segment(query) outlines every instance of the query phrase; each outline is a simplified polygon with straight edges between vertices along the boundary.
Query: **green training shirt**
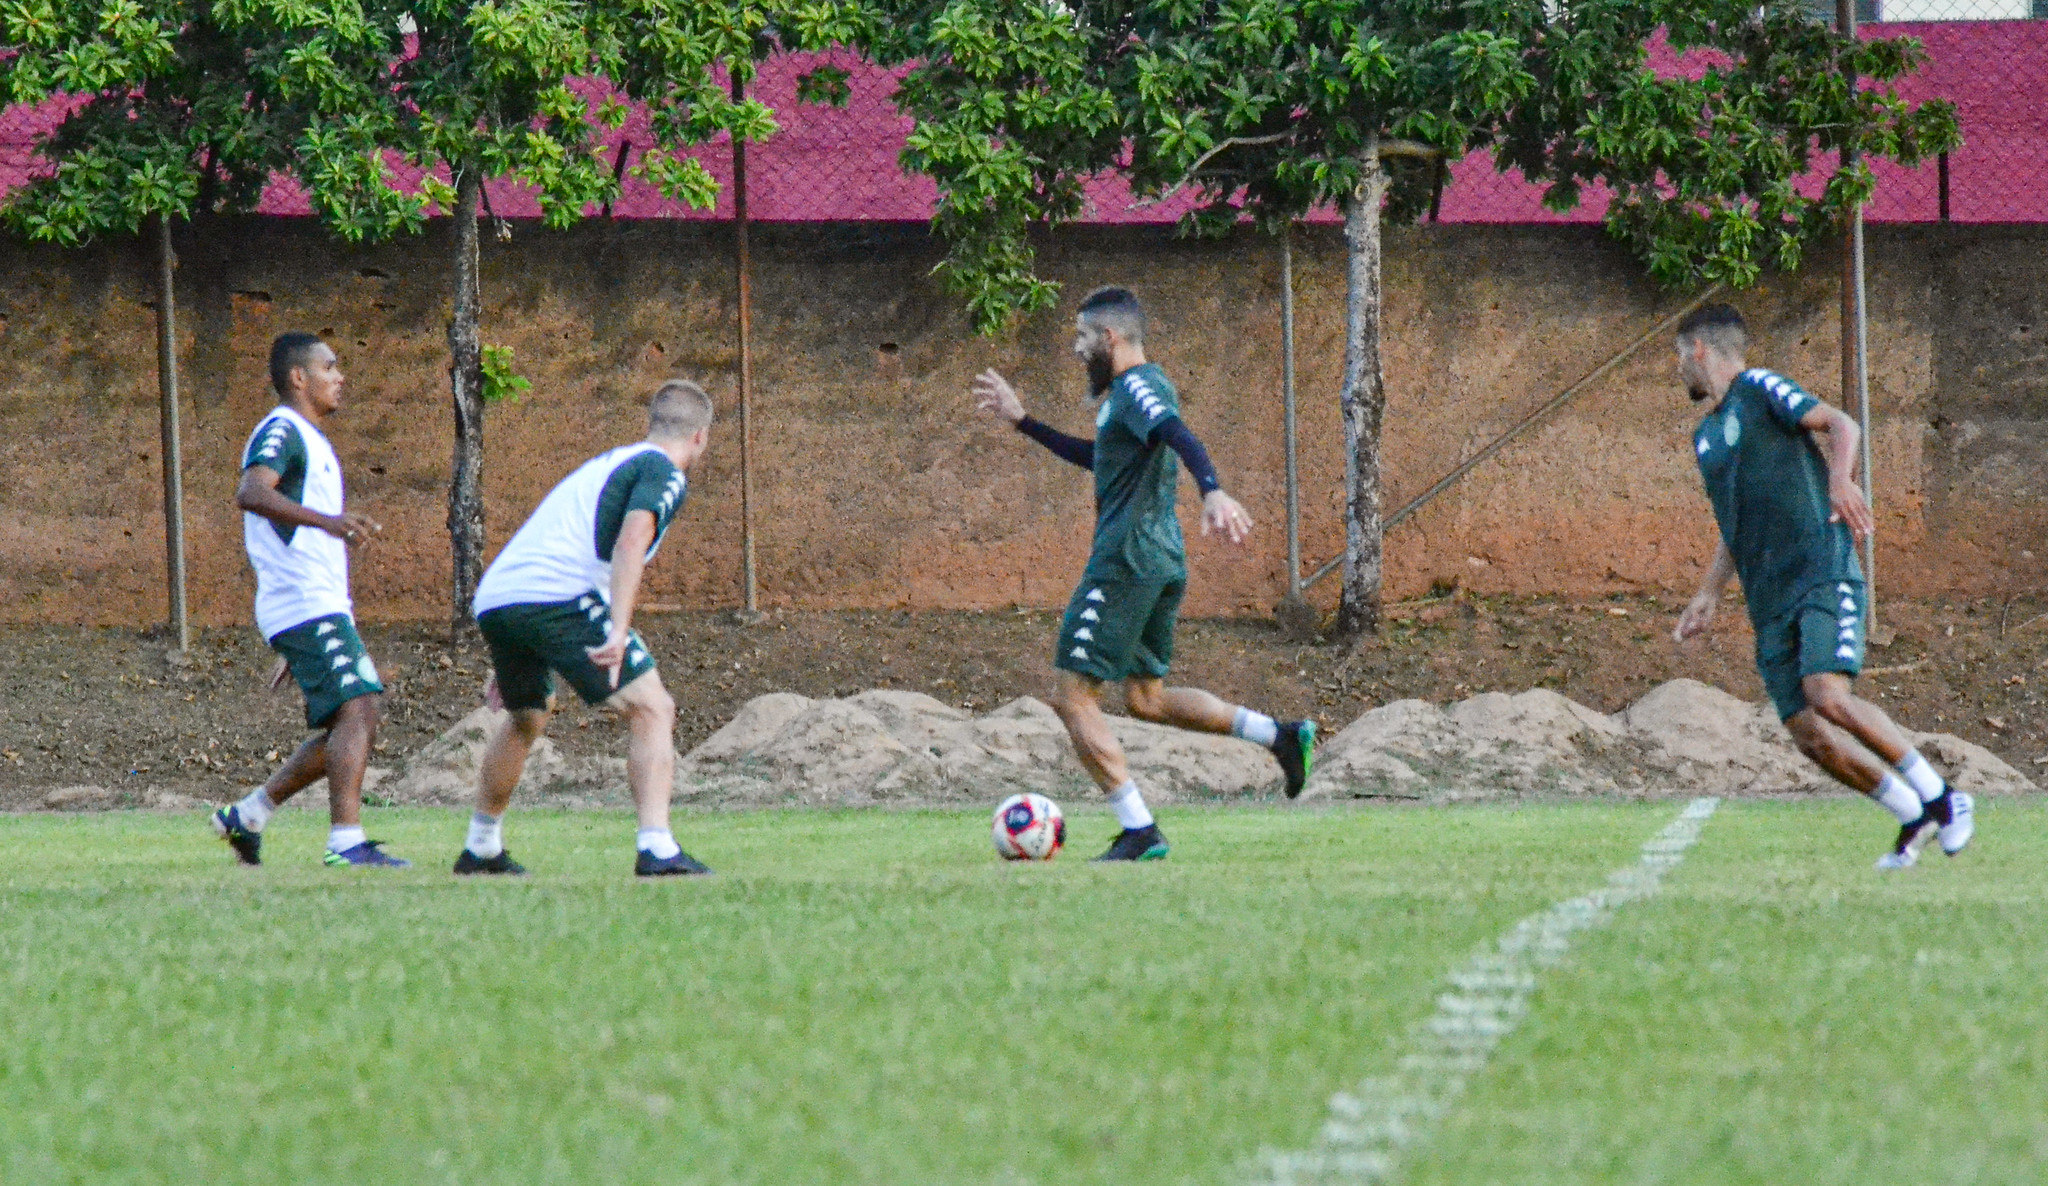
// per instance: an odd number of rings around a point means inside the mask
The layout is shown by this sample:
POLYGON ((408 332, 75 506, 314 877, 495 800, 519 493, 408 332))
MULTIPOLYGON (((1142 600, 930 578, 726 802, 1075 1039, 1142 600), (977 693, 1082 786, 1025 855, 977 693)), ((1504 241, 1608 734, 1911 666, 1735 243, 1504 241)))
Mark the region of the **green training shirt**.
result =
POLYGON ((1848 525, 1831 521, 1827 464, 1800 421, 1819 401, 1786 378, 1758 367, 1738 375, 1719 404, 1703 418, 1693 437, 1696 456, 1724 543, 1733 557, 1753 621, 1762 625, 1793 609, 1804 594, 1818 585, 1863 579, 1848 525))
POLYGON ((1179 467, 1173 450, 1151 440, 1153 429, 1178 415, 1178 393, 1157 365, 1148 363, 1127 370, 1115 379, 1098 408, 1093 457, 1097 518, 1093 547, 1086 571, 1087 578, 1098 580, 1170 581, 1186 577, 1185 545, 1175 508, 1179 467))

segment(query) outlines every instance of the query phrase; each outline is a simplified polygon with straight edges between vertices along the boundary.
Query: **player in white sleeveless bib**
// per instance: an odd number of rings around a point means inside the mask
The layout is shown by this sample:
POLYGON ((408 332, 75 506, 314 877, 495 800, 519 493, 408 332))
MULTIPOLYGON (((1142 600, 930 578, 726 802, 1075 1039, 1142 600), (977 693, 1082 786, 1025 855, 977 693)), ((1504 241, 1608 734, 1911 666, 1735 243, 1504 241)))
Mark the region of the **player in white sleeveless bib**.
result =
POLYGON ((674 762, 674 707, 642 638, 630 628, 644 568, 654 557, 687 492, 685 471, 706 447, 713 416, 712 401, 697 384, 678 380, 662 384, 650 401, 647 440, 600 453, 555 486, 490 565, 479 585, 473 607, 495 667, 486 698, 511 714, 490 739, 481 764, 477 804, 464 849, 453 866, 456 874, 523 874, 503 845, 501 822, 531 747, 543 736, 551 713, 554 675, 561 675, 589 704, 603 704, 627 718, 631 736, 627 768, 638 811, 636 875, 661 876, 709 873, 675 843, 668 821, 674 762))
POLYGON ((333 350, 313 334, 294 332, 279 336, 272 345, 268 369, 281 404, 263 419, 247 442, 236 503, 244 512, 244 544, 257 581, 255 616, 258 629, 282 659, 271 686, 280 684, 288 670, 305 694, 307 727, 317 730, 263 786, 213 815, 213 827, 246 865, 260 864, 261 832, 274 809, 323 776, 329 783, 331 825, 325 861, 330 866, 404 867, 409 863, 383 852, 378 841, 366 840, 360 821, 361 785, 379 720, 383 685, 354 625, 348 577, 348 545, 361 545, 382 529, 371 517, 346 511, 341 466, 322 428, 341 404, 344 378, 333 350))

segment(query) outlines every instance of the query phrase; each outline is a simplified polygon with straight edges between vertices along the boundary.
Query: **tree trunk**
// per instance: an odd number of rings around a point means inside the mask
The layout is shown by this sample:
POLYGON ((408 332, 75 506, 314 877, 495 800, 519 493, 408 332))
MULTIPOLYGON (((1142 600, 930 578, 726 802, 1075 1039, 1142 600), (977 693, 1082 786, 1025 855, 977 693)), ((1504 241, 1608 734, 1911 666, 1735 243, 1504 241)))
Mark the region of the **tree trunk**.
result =
POLYGON ((166 546, 167 611, 169 630, 179 653, 191 649, 187 597, 182 482, 182 461, 176 345, 175 300, 175 258, 168 216, 160 214, 156 217, 157 247, 156 255, 158 360, 166 546))
POLYGON ((471 605, 482 571, 486 536, 481 492, 483 459, 484 405, 479 325, 480 299, 478 208, 481 186, 474 163, 461 170, 454 216, 455 280, 454 309, 448 332, 451 359, 450 374, 454 421, 453 459, 448 518, 453 560, 451 632, 460 636, 472 623, 471 605))
POLYGON ((1345 209, 1345 235, 1348 249, 1346 335, 1341 403, 1346 445, 1347 525, 1342 594, 1335 629, 1341 638, 1377 631, 1380 620, 1382 576, 1381 437, 1385 398, 1381 351, 1381 210, 1387 184, 1375 136, 1361 152, 1362 177, 1345 209))

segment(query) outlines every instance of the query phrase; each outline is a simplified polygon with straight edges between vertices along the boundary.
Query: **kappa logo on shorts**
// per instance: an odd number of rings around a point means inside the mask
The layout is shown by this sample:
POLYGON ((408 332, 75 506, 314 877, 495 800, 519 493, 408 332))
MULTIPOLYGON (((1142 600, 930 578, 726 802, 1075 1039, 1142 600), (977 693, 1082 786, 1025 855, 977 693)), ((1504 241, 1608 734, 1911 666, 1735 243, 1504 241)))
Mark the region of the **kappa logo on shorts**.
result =
POLYGON ((316 636, 323 636, 332 633, 335 628, 332 623, 322 622, 316 629, 316 636))
POLYGON ((1106 603, 1106 599, 1099 588, 1094 588, 1087 593, 1084 600, 1097 603, 1106 603))
POLYGON ((342 674, 339 681, 339 685, 344 687, 361 682, 353 672, 342 674))
POLYGON ((1853 646, 1847 645, 1843 645, 1837 648, 1836 657, 1842 659, 1855 659, 1855 653, 1853 646))
POLYGON ((340 649, 343 645, 341 640, 337 638, 329 638, 324 645, 324 650, 330 653, 340 649))
POLYGON ((1099 617, 1096 611, 1092 608, 1085 608, 1080 616, 1080 621, 1099 622, 1099 617))
POLYGON ((1740 421, 1732 408, 1723 418, 1723 438, 1728 447, 1733 448, 1739 443, 1741 436, 1741 426, 1740 421))
POLYGON ((337 655, 333 657, 331 667, 336 670, 340 670, 348 667, 352 665, 352 661, 345 655, 337 655))
POLYGON ((1085 647, 1075 646, 1070 653, 1070 657, 1086 661, 1089 657, 1089 653, 1085 647))
POLYGON ((1073 637, 1079 641, 1094 641, 1092 631, 1085 627, 1075 630, 1073 637))

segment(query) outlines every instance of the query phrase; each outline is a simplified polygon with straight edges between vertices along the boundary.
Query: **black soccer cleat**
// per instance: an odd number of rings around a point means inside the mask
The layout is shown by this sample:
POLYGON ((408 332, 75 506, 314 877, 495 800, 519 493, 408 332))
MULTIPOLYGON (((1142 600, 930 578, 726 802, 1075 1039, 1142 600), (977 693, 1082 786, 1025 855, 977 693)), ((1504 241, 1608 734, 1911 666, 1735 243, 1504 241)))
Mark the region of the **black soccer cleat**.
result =
POLYGON ((260 865, 261 834, 243 826, 237 806, 231 805, 218 809, 212 816, 212 825, 217 834, 229 844, 242 864, 252 866, 260 865))
POLYGON ((1098 862, 1141 861, 1165 859, 1170 850, 1163 833, 1155 823, 1141 828, 1123 830, 1111 843, 1108 849, 1094 860, 1098 862))
POLYGON ((527 870, 511 858, 508 851, 502 849, 497 855, 487 858, 477 856, 465 847, 455 861, 452 872, 457 875, 500 875, 527 876, 527 870))
POLYGON ((1317 734, 1317 724, 1312 720, 1298 720, 1281 724, 1271 749, 1279 763, 1285 780, 1284 790, 1287 798, 1291 800, 1299 796, 1312 770, 1317 734))
POLYGON ((710 875, 713 871, 681 850, 669 858, 659 858, 645 850, 638 850, 634 870, 636 876, 643 877, 710 875))

